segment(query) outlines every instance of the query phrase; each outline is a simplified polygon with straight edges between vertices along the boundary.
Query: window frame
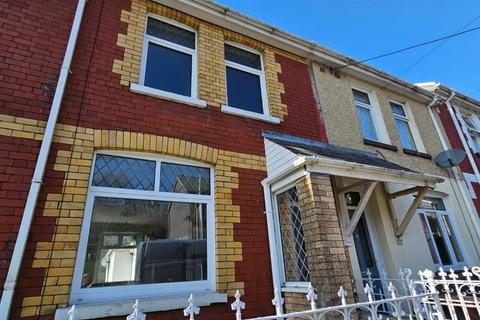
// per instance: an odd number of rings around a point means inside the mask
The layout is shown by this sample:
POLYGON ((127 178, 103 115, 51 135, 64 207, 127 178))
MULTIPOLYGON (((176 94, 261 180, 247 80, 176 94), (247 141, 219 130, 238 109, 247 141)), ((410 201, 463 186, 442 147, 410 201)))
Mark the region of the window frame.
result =
MULTIPOLYGON (((418 208, 417 211, 420 215, 422 215, 431 238, 434 246, 436 256, 439 263, 434 263, 435 268, 437 269, 441 267, 446 268, 450 267, 456 269, 462 268, 467 265, 467 257, 465 254, 465 249, 461 238, 452 215, 450 211, 444 198, 436 196, 426 196, 429 197, 441 199, 442 202, 445 207, 445 210, 430 209, 418 208), (436 243, 435 244, 433 233, 427 217, 427 212, 431 212, 435 214, 447 247, 448 251, 453 263, 451 264, 442 264, 440 256, 436 243), (454 250, 448 235, 446 227, 443 221, 442 216, 447 216, 450 222, 452 231, 457 240, 459 245, 459 249, 463 257, 463 261, 458 261, 454 250)), ((419 216, 420 221, 420 225, 423 225, 422 217, 419 216)))
POLYGON ((139 85, 154 91, 158 94, 173 98, 174 99, 183 100, 187 99, 198 100, 198 31, 193 28, 157 14, 149 13, 146 16, 144 28, 144 36, 141 59, 139 81, 139 85), (186 54, 192 55, 191 89, 190 96, 186 96, 172 92, 167 91, 160 89, 147 86, 144 83, 147 63, 148 49, 150 42, 157 45, 186 54), (181 28, 195 34, 195 49, 193 49, 147 34, 148 19, 150 18, 155 19, 173 26, 181 28))
POLYGON ((231 111, 237 111, 238 114, 246 116, 250 116, 254 118, 265 117, 269 117, 270 115, 269 107, 268 102, 268 96, 266 82, 265 71, 265 67, 263 59, 263 53, 249 47, 233 42, 229 41, 225 41, 224 44, 235 47, 242 50, 258 55, 260 59, 261 71, 235 62, 230 61, 225 58, 224 59, 225 66, 224 71, 225 79, 226 101, 226 105, 222 106, 222 111, 231 109, 231 111), (228 102, 228 92, 227 67, 229 67, 245 72, 259 76, 262 105, 263 113, 259 113, 242 109, 237 107, 230 106, 228 102))
POLYGON ((388 136, 388 133, 384 124, 377 98, 374 91, 363 88, 356 85, 350 85, 350 92, 352 99, 353 106, 355 107, 355 111, 357 118, 362 134, 363 139, 373 140, 365 137, 363 129, 357 109, 357 105, 368 110, 369 110, 371 116, 374 129, 377 137, 372 141, 389 144, 391 143, 388 136), (356 101, 354 95, 353 90, 359 91, 367 95, 370 101, 370 105, 360 102, 356 101))
POLYGON ((470 148, 476 153, 480 153, 480 120, 478 115, 468 112, 462 110, 458 113, 460 113, 460 121, 464 132, 467 138, 467 142, 470 148), (467 117, 474 127, 471 127, 465 120, 467 117))
POLYGON ((166 296, 196 292, 215 292, 216 286, 215 214, 214 207, 215 202, 214 167, 190 160, 186 160, 164 156, 149 155, 137 152, 108 151, 98 150, 94 154, 89 180, 87 195, 76 258, 69 301, 70 304, 90 303, 139 298, 145 298, 155 296, 166 296), (207 207, 207 280, 177 282, 110 286, 90 288, 82 288, 81 284, 87 248, 95 197, 102 197, 106 197, 168 201, 191 203, 205 203, 207 207), (156 161, 154 191, 139 190, 92 186, 96 158, 98 154, 135 158, 145 160, 156 161), (196 166, 210 169, 210 195, 204 195, 163 192, 159 192, 160 172, 162 162, 196 166))
POLYGON ((389 103, 390 110, 394 118, 394 120, 398 119, 398 120, 406 122, 408 127, 409 128, 412 139, 413 140, 415 149, 407 148, 407 147, 403 145, 398 128, 395 124, 400 140, 401 143, 403 148, 412 150, 422 152, 424 151, 422 145, 421 145, 414 129, 415 129, 413 125, 413 117, 411 117, 410 111, 406 103, 399 102, 395 100, 391 99, 390 98, 389 103), (391 109, 391 103, 401 106, 406 116, 402 116, 394 113, 391 109))
MULTIPOLYGON (((277 196, 282 193, 287 191, 294 187, 298 189, 295 182, 291 182, 275 190, 272 194, 273 217, 274 227, 274 232, 275 242, 277 245, 275 249, 275 253, 278 258, 277 260, 280 284, 281 286, 281 290, 285 292, 303 292, 309 288, 310 281, 287 281, 286 278, 285 268, 284 253, 280 222, 280 214, 278 206, 277 196)), ((306 252, 307 258, 308 260, 308 252, 306 252)), ((310 272, 310 266, 308 266, 309 270, 310 272)))

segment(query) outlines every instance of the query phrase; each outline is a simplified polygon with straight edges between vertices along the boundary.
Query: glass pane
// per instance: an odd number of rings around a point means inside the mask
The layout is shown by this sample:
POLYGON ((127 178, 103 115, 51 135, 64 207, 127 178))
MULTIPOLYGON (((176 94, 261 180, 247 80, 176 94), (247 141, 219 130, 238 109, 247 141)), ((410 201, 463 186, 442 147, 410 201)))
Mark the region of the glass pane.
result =
POLYGON ((115 198, 107 197, 97 197, 94 202, 83 274, 82 287, 91 287, 114 286, 130 284, 163 283, 203 280, 207 280, 207 252, 206 205, 202 204, 115 198))
POLYGON ((354 96, 354 100, 356 101, 370 105, 369 97, 367 93, 354 89, 352 89, 353 94, 354 96))
POLYGON ((360 193, 356 192, 349 192, 345 194, 345 196, 346 202, 348 206, 356 206, 359 204, 360 198, 360 193))
POLYGON ((260 84, 260 77, 256 75, 236 69, 230 67, 226 67, 227 85, 228 105, 237 108, 252 112, 263 114, 263 109, 262 96, 260 84))
POLYGON ((400 119, 395 119, 395 121, 402 144, 404 148, 412 150, 416 150, 416 147, 408 122, 400 119))
POLYGON ((446 209, 442 199, 441 198, 429 197, 424 197, 419 207, 421 208, 428 209, 443 211, 447 210, 446 209))
POLYGON ((195 50, 195 33, 191 32, 179 27, 177 27, 159 20, 152 18, 148 18, 147 27, 147 34, 160 38, 167 41, 172 42, 195 50))
POLYGON ((368 109, 363 107, 357 106, 357 111, 360 123, 363 133, 364 138, 366 139, 373 140, 377 140, 377 136, 374 125, 371 113, 372 112, 368 109))
POLYGON ((151 43, 149 43, 145 73, 144 84, 146 86, 186 96, 191 96, 192 61, 192 56, 175 50, 151 43))
POLYGON ((155 168, 156 164, 155 161, 136 159, 131 158, 99 154, 96 159, 92 183, 93 186, 95 186, 143 190, 154 190, 155 168))
POLYGON ((296 188, 292 188, 287 191, 282 193, 277 196, 279 215, 281 233, 283 248, 283 253, 285 272, 286 281, 309 281, 310 277, 306 250, 300 211, 298 203, 298 197, 296 188))
POLYGON ((462 117, 466 125, 469 129, 476 129, 476 127, 473 122, 471 118, 467 116, 463 115, 462 117))
POLYGON ((261 65, 261 60, 259 55, 236 47, 225 44, 225 58, 226 60, 241 64, 258 70, 262 70, 261 65))
POLYGON ((392 102, 390 102, 391 109, 393 114, 399 115, 405 117, 406 117, 406 114, 404 109, 402 105, 392 102))
POLYGON ((200 167, 162 162, 161 166, 160 183, 160 191, 167 192, 186 193, 193 194, 210 195, 210 169, 200 167))
POLYGON ((420 214, 421 221, 422 225, 422 229, 423 229, 427 242, 431 255, 435 264, 438 264, 439 262, 437 254, 435 250, 435 246, 434 245, 433 240, 430 234, 425 216, 423 215, 425 214, 420 214))
POLYGON ((459 242, 455 234, 454 233, 452 225, 449 216, 445 214, 442 214, 442 219, 451 245, 454 251, 456 258, 458 262, 464 262, 464 258, 461 250, 459 242))
POLYGON ((433 237, 433 239, 440 257, 441 263, 444 265, 451 265, 453 262, 448 249, 446 242, 445 236, 442 231, 436 214, 435 212, 425 212, 433 237))

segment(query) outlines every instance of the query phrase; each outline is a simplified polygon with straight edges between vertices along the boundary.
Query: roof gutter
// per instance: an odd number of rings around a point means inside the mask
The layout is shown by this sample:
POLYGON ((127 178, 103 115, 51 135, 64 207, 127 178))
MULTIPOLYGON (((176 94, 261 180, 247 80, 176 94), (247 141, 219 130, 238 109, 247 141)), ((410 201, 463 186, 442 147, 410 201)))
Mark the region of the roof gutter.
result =
POLYGON ((257 40, 302 57, 335 67, 342 67, 348 64, 354 64, 345 67, 345 70, 349 70, 356 73, 358 76, 362 75, 393 86, 403 90, 407 89, 409 93, 426 100, 430 101, 433 97, 432 93, 413 84, 404 81, 363 63, 360 63, 344 55, 335 52, 306 39, 299 37, 236 11, 208 0, 153 0, 156 2, 197 17, 201 19, 217 25, 237 32, 257 40))
POLYGON ((340 160, 328 159, 330 158, 315 156, 309 156, 305 158, 306 164, 312 166, 306 168, 310 172, 320 172, 333 175, 337 175, 330 170, 351 170, 352 174, 351 176, 354 177, 353 172, 357 171, 359 172, 368 174, 371 179, 365 179, 368 180, 378 180, 384 182, 401 183, 410 184, 418 186, 425 186, 434 187, 435 184, 444 182, 444 179, 433 175, 404 171, 368 165, 340 160), (381 180, 375 178, 375 176, 382 177, 381 180))
POLYGON ((77 6, 70 34, 65 53, 60 72, 59 77, 45 131, 31 183, 15 245, 4 286, 0 304, 0 320, 8 320, 9 314, 20 269, 28 239, 29 233, 42 183, 47 162, 62 101, 70 71, 70 67, 86 3, 86 0, 79 0, 77 6))

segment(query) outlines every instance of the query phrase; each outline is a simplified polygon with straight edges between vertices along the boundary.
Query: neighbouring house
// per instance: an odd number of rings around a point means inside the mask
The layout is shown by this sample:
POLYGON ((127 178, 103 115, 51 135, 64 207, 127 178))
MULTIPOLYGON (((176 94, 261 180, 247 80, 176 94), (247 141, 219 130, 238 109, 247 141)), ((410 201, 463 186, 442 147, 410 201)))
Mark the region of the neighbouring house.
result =
MULTIPOLYGON (((295 175, 320 176, 332 183, 329 197, 335 196, 335 202, 340 219, 342 239, 347 247, 358 293, 362 294, 362 279, 370 277, 378 279, 397 278, 400 268, 408 267, 415 271, 430 268, 461 269, 466 265, 479 264, 479 241, 478 216, 474 212, 465 184, 448 171, 436 165, 431 158, 445 150, 456 146, 448 143, 444 147, 445 137, 449 135, 449 128, 443 129, 440 121, 442 116, 430 110, 432 103, 437 103, 437 98, 430 92, 383 73, 370 74, 333 65, 313 62, 313 72, 329 145, 318 142, 281 135, 265 135, 267 150, 267 168, 284 179, 286 185, 295 175), (300 162, 303 166, 293 170, 285 165, 300 162)), ((378 283, 376 294, 387 292, 386 286, 378 283)), ((279 281, 285 281, 280 270, 272 274, 280 274, 279 281)))
POLYGON ((440 103, 436 106, 443 126, 445 128, 446 138, 453 148, 465 150, 467 158, 459 167, 458 178, 463 179, 469 192, 464 194, 470 196, 473 202, 477 215, 480 211, 480 198, 476 195, 480 195, 480 173, 479 169, 480 157, 480 121, 479 117, 480 111, 480 102, 472 98, 455 91, 438 83, 431 82, 427 83, 419 83, 417 85, 436 94, 440 98, 440 103))
MULTIPOLYGON (((238 289, 247 305, 243 317, 275 314, 271 300, 277 287, 285 299, 285 311, 305 308, 305 294, 310 283, 318 290, 319 307, 340 303, 337 291, 341 285, 350 293, 359 288, 366 272, 378 278, 395 274, 399 267, 421 268, 439 266, 457 267, 478 263, 478 231, 467 203, 461 198, 462 185, 430 160, 443 149, 440 139, 427 108, 435 95, 362 64, 349 65, 349 58, 207 0, 79 0, 75 3, 55 0, 45 2, 13 1, 1 4, 0 65, 0 178, 1 286, 0 319, 68 319, 68 309, 76 304, 78 319, 123 318, 131 312, 135 299, 140 299, 140 309, 154 319, 181 319, 191 292, 205 319, 234 319, 230 305, 238 289)), ((360 298, 349 293, 349 301, 360 298)))

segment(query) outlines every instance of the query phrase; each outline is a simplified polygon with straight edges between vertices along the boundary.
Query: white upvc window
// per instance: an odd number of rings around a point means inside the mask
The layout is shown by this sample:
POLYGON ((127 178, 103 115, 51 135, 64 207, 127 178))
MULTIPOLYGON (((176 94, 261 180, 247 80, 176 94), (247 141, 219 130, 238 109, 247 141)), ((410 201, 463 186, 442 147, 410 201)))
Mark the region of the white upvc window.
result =
POLYGON ((464 266, 466 262, 462 243, 459 237, 450 215, 442 199, 434 197, 425 197, 422 202, 418 210, 424 233, 426 237, 428 246, 432 256, 434 263, 436 267, 459 267, 464 266))
POLYGON ((163 157, 140 155, 136 153, 98 152, 92 169, 87 197, 85 213, 77 256, 70 300, 72 304, 134 298, 163 296, 194 292, 213 292, 215 288, 215 259, 213 183, 213 169, 198 163, 163 157))
POLYGON ((468 113, 461 113, 461 117, 462 127, 464 132, 467 136, 468 143, 472 150, 476 153, 480 153, 480 119, 476 115, 468 113))
POLYGON ((304 234, 297 190, 295 186, 291 186, 281 190, 275 194, 274 201, 275 210, 277 214, 275 215, 276 243, 282 245, 277 248, 277 255, 280 259, 279 260, 280 281, 283 288, 287 290, 292 289, 306 288, 310 280, 310 274, 304 234))
POLYGON ((403 147, 406 149, 417 151, 418 150, 412 130, 411 123, 408 115, 404 105, 400 103, 394 101, 390 101, 390 107, 395 120, 396 127, 402 143, 403 147))
POLYGON ((360 90, 356 88, 352 88, 353 97, 356 108, 357 114, 360 124, 364 138, 370 140, 377 141, 381 141, 380 132, 375 122, 375 113, 369 93, 360 90))
POLYGON ((234 43, 226 42, 224 46, 225 56, 225 66, 227 105, 222 106, 222 111, 243 116, 275 123, 279 123, 278 119, 269 115, 269 110, 264 69, 263 59, 261 53, 250 48, 234 43))
POLYGON ((144 39, 139 83, 129 85, 132 91, 147 95, 156 96, 171 100, 201 107, 206 107, 206 102, 197 98, 197 31, 194 29, 163 17, 153 14, 147 14, 144 39))

